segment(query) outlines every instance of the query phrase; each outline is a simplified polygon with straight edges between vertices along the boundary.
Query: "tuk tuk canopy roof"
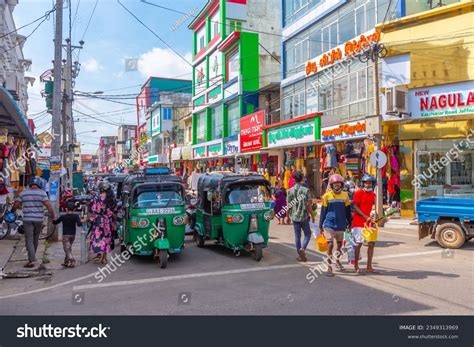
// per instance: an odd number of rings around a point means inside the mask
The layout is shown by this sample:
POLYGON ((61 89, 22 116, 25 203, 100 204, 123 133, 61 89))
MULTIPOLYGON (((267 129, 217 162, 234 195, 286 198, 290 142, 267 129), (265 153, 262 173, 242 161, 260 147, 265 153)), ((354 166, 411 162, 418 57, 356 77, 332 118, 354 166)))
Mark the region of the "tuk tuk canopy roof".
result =
POLYGON ((160 182, 154 182, 140 183, 134 186, 131 193, 132 199, 136 197, 140 194, 144 192, 165 191, 175 191, 181 193, 184 197, 184 189, 183 185, 179 182, 173 181, 162 181, 160 182))
POLYGON ((199 179, 198 184, 198 194, 202 196, 202 194, 210 189, 224 189, 231 184, 236 183, 241 183, 245 184, 246 182, 253 183, 257 183, 261 182, 262 184, 270 186, 270 182, 263 177, 265 176, 254 174, 246 175, 238 174, 228 171, 219 171, 206 174, 202 175, 199 179))

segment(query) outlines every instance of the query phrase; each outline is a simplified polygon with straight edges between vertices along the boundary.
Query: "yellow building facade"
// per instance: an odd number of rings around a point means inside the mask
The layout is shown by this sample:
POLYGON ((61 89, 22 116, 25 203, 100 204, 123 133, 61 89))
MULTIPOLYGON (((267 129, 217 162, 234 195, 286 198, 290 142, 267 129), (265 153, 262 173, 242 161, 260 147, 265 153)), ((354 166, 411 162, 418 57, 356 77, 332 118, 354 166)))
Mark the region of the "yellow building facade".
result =
MULTIPOLYGON (((387 58, 400 57, 407 57, 405 67, 408 71, 406 83, 397 87, 407 91, 400 96, 406 98, 407 112, 396 117, 384 115, 384 138, 386 142, 396 141, 399 147, 400 171, 400 192, 402 216, 413 217, 416 211, 416 201, 435 196, 474 199, 474 28, 474 1, 469 0, 424 12, 380 25, 377 27, 382 33, 382 42, 387 50, 387 58)), ((388 94, 386 89, 382 88, 385 98, 388 94)))

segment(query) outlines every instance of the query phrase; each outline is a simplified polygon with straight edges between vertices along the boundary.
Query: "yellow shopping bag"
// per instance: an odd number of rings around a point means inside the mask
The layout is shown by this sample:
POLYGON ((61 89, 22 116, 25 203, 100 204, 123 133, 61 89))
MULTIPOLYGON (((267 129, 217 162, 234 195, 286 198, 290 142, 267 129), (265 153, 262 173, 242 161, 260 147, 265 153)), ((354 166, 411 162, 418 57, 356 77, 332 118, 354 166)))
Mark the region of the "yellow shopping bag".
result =
POLYGON ((327 252, 328 247, 328 243, 326 238, 324 235, 320 234, 316 239, 316 247, 318 251, 323 253, 326 252, 327 252))
POLYGON ((377 224, 369 223, 371 224, 366 223, 364 226, 363 233, 364 236, 366 241, 369 242, 373 242, 377 241, 378 232, 378 228, 377 224))

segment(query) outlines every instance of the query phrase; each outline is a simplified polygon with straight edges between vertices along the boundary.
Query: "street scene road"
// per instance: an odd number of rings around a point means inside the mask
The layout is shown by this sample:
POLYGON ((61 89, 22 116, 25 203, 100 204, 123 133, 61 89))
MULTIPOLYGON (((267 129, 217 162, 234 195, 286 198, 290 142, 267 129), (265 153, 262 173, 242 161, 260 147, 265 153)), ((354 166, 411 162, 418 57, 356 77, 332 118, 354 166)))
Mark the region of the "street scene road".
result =
MULTIPOLYGON (((132 257, 99 283, 96 276, 98 266, 90 262, 74 269, 57 270, 52 276, 23 279, 0 279, 0 305, 2 314, 15 315, 249 315, 472 315, 474 311, 473 292, 473 258, 474 242, 469 242, 459 250, 443 250, 432 239, 419 241, 413 230, 387 229, 380 232, 375 252, 374 265, 379 274, 355 275, 350 265, 345 265, 346 271, 337 273, 332 279, 320 274, 310 284, 311 268, 320 265, 324 256, 316 251, 313 239, 307 250, 308 263, 297 263, 292 227, 271 223, 269 248, 265 249, 262 261, 256 263, 250 255, 243 253, 238 258, 230 251, 210 242, 202 249, 197 247, 190 236, 187 237, 185 251, 169 260, 167 269, 162 269, 149 257, 132 257)), ((362 247, 362 269, 365 265, 366 247, 362 247)))

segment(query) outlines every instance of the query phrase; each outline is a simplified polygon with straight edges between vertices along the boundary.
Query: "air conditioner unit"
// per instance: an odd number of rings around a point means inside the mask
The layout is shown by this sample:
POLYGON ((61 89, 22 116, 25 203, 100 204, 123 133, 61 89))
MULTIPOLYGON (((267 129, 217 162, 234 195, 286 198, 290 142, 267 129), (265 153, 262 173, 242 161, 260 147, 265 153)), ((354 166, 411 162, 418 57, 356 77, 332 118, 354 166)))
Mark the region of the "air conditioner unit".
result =
POLYGON ((386 107, 386 114, 391 115, 396 115, 405 118, 404 115, 409 115, 408 110, 408 92, 406 88, 398 87, 392 87, 386 89, 385 93, 387 109, 386 107))

